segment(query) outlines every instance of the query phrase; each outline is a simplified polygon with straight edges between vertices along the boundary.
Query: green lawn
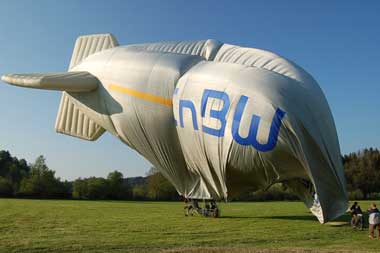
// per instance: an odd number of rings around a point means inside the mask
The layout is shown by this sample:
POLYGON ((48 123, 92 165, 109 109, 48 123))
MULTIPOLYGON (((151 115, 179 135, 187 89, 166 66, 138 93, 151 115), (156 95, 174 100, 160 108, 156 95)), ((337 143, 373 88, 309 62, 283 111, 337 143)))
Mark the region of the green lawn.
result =
MULTIPOLYGON (((323 249, 323 252, 335 252, 339 250, 346 252, 352 250, 361 251, 380 252, 380 240, 369 240, 367 231, 355 231, 348 226, 321 225, 300 202, 227 203, 222 205, 222 218, 184 217, 182 202, 130 202, 38 200, 0 199, 0 252, 162 252, 285 252, 316 252, 323 249)), ((361 202, 362 208, 367 208, 370 202, 361 202)), ((342 218, 348 220, 348 216, 342 218)))

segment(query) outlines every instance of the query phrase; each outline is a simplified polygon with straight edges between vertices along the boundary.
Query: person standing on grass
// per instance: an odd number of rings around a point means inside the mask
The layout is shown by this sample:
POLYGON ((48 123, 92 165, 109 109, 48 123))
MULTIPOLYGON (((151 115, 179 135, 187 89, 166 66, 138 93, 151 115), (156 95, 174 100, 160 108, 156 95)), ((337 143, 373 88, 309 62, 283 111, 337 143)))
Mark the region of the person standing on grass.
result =
POLYGON ((353 202, 355 203, 351 206, 350 210, 352 217, 352 225, 354 228, 357 227, 360 218, 361 220, 363 213, 359 204, 357 203, 359 202, 353 202))
POLYGON ((375 238, 374 233, 375 229, 377 229, 379 234, 378 235, 380 239, 380 213, 378 208, 377 208, 375 203, 372 203, 371 207, 368 209, 369 217, 369 233, 370 233, 369 237, 371 238, 375 238))

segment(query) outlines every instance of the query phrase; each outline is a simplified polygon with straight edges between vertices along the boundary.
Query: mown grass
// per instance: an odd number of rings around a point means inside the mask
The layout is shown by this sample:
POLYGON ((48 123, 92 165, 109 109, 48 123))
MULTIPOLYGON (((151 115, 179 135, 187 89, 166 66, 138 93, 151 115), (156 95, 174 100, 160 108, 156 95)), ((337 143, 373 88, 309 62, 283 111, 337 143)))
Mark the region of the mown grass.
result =
MULTIPOLYGON (((221 205, 222 211, 222 218, 184 217, 182 202, 129 202, 95 201, 38 200, 0 199, 0 252, 164 252, 320 252, 354 251, 363 252, 380 252, 380 240, 369 240, 367 231, 355 231, 347 225, 340 226, 322 225, 309 213, 302 203, 298 202, 229 203, 221 205)), ((361 202, 362 208, 366 208, 370 202, 361 202)), ((349 217, 340 218, 348 221, 349 217)))

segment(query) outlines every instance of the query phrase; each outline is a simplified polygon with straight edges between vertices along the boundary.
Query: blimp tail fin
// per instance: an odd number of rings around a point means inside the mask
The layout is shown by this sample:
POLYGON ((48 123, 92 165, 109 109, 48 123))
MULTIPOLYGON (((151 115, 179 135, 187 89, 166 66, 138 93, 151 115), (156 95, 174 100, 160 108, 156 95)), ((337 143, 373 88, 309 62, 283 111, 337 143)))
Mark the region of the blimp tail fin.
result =
POLYGON ((65 92, 64 92, 62 96, 60 106, 58 112, 55 126, 56 132, 68 135, 90 141, 93 141, 99 138, 105 131, 105 129, 94 121, 91 117, 91 113, 88 108, 84 107, 80 102, 65 92))
POLYGON ((111 34, 95 34, 91 35, 86 35, 78 37, 76 41, 72 56, 69 67, 69 70, 78 64, 90 55, 111 48, 116 47, 119 45, 115 37, 111 34))
MULTIPOLYGON (((102 122, 103 120, 99 118, 99 114, 89 109, 89 106, 84 106, 80 98, 67 91, 70 93, 63 92, 56 120, 55 128, 56 132, 74 137, 80 138, 86 140, 93 141, 99 138, 106 130, 95 121, 102 122)), ((91 55, 104 50, 115 47, 119 45, 115 37, 111 34, 94 34, 92 35, 86 35, 78 37, 75 44, 69 67, 69 71, 74 67, 80 63, 86 58, 91 55)), ((95 94, 87 93, 89 94, 83 94, 82 99, 86 96, 95 96, 95 94)), ((98 107, 100 106, 92 104, 93 107, 98 107)), ((97 101, 97 99, 93 99, 93 101, 97 101)))
POLYGON ((87 71, 70 71, 75 66, 91 55, 104 50, 118 46, 118 42, 112 34, 97 34, 90 35, 80 36, 76 41, 69 67, 69 72, 57 73, 49 73, 41 74, 37 73, 27 74, 8 74, 1 77, 2 81, 13 85, 30 88, 63 91, 61 102, 58 113, 55 128, 57 132, 86 140, 96 140, 108 129, 112 129, 108 121, 99 111, 105 111, 101 104, 99 104, 98 99, 92 97, 98 95, 94 91, 98 88, 99 80, 87 71))

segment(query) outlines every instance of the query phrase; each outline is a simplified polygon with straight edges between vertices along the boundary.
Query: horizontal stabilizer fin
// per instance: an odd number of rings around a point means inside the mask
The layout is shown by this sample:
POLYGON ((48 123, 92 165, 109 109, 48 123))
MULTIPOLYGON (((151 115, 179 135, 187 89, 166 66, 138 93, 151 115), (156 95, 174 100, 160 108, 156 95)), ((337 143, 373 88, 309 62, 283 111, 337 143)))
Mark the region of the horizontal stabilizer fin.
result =
POLYGON ((3 81, 13 85, 30 88, 65 91, 72 92, 87 92, 95 90, 98 86, 98 80, 96 77, 85 71, 79 71, 77 72, 49 73, 45 74, 11 74, 3 75, 1 79, 3 81))
POLYGON ((93 141, 99 138, 105 131, 105 129, 96 123, 96 122, 86 115, 85 111, 81 107, 76 104, 74 99, 69 95, 65 91, 62 96, 61 101, 58 113, 55 128, 56 132, 80 138, 86 140, 93 141))

